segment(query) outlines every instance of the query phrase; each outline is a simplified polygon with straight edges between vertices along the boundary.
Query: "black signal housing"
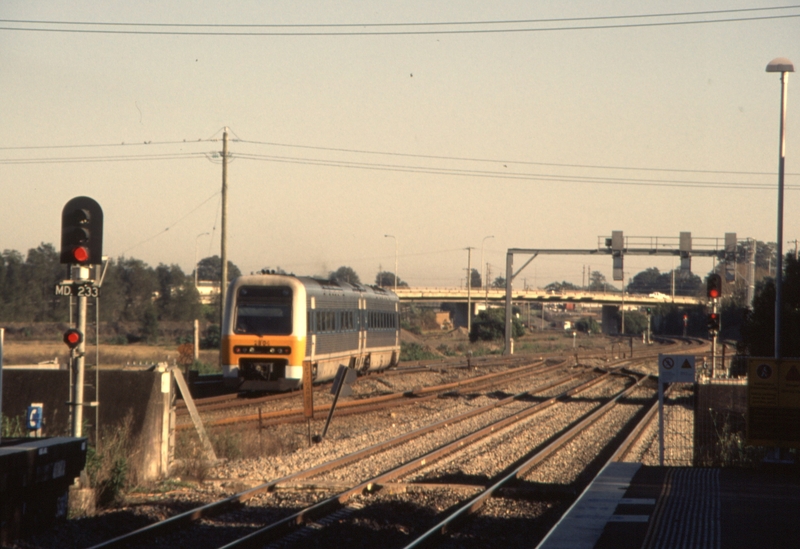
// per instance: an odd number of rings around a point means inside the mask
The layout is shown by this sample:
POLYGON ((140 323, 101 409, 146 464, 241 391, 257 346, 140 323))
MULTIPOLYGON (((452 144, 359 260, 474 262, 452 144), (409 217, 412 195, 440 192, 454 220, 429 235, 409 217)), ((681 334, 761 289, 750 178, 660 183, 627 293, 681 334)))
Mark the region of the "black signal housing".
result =
POLYGON ((67 202, 62 211, 61 249, 60 258, 61 264, 93 265, 102 263, 103 221, 103 211, 99 204, 92 198, 82 196, 74 198, 67 202))

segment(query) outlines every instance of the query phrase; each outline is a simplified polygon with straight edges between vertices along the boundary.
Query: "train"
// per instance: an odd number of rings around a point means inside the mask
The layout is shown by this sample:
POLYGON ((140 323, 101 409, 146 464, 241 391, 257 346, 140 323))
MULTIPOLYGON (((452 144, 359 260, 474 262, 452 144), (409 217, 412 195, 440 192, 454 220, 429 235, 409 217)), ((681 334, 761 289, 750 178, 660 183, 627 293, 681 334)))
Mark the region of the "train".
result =
POLYGON ((392 291, 376 286, 266 272, 261 274, 240 276, 231 281, 227 291, 221 334, 220 358, 225 386, 247 392, 287 391, 301 388, 304 364, 310 368, 313 382, 333 380, 341 364, 362 373, 383 370, 398 365, 400 356, 399 298, 392 291))

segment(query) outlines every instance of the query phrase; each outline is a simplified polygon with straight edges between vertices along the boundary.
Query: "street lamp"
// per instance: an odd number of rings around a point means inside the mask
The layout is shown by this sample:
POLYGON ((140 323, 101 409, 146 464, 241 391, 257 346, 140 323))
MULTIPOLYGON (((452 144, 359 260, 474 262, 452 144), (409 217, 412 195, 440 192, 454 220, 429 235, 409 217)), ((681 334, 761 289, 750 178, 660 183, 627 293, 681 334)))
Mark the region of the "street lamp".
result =
POLYGON ((775 330, 774 349, 774 358, 780 358, 781 332, 782 279, 783 245, 783 220, 785 145, 785 125, 788 83, 788 72, 794 72, 794 67, 791 61, 785 58, 775 58, 767 65, 766 72, 781 72, 781 114, 780 123, 779 156, 778 200, 777 229, 777 253, 776 274, 775 315, 774 326, 775 330))
POLYGON ((195 259, 195 284, 195 288, 199 287, 198 286, 198 241, 201 236, 210 235, 209 231, 196 235, 195 259))
POLYGON ((386 234, 383 236, 393 238, 395 242, 395 258, 394 281, 394 290, 396 293, 397 287, 397 282, 398 276, 397 272, 398 266, 398 243, 397 238, 393 235, 386 234))
POLYGON ((486 285, 488 281, 483 277, 485 277, 484 256, 484 244, 487 239, 492 239, 495 237, 493 236, 487 236, 483 238, 481 248, 481 275, 483 279, 483 284, 486 285))

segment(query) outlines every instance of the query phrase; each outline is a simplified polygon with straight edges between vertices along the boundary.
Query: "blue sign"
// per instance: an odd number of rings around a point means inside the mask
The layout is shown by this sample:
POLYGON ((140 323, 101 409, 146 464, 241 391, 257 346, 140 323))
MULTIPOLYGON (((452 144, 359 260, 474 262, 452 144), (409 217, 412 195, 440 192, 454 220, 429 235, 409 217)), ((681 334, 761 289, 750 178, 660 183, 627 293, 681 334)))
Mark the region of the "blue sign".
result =
POLYGON ((26 422, 28 430, 37 430, 41 429, 42 423, 43 410, 42 406, 29 406, 27 410, 27 422, 26 422))

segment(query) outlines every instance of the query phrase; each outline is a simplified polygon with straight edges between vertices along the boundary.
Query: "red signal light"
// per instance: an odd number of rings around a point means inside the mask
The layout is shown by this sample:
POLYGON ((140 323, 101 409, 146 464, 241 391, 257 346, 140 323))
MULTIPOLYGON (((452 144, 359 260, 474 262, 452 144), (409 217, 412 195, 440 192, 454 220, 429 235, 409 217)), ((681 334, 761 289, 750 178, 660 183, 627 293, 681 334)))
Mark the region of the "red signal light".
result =
POLYGON ((82 263, 86 262, 89 258, 89 252, 87 248, 83 246, 79 246, 74 248, 72 252, 72 256, 76 263, 82 263))
POLYGON ((83 340, 83 334, 79 330, 75 329, 69 329, 64 333, 63 340, 71 350, 79 345, 83 340))
POLYGON ((714 273, 709 276, 707 282, 707 297, 710 299, 716 299, 721 297, 722 291, 722 283, 721 276, 718 274, 714 273))

